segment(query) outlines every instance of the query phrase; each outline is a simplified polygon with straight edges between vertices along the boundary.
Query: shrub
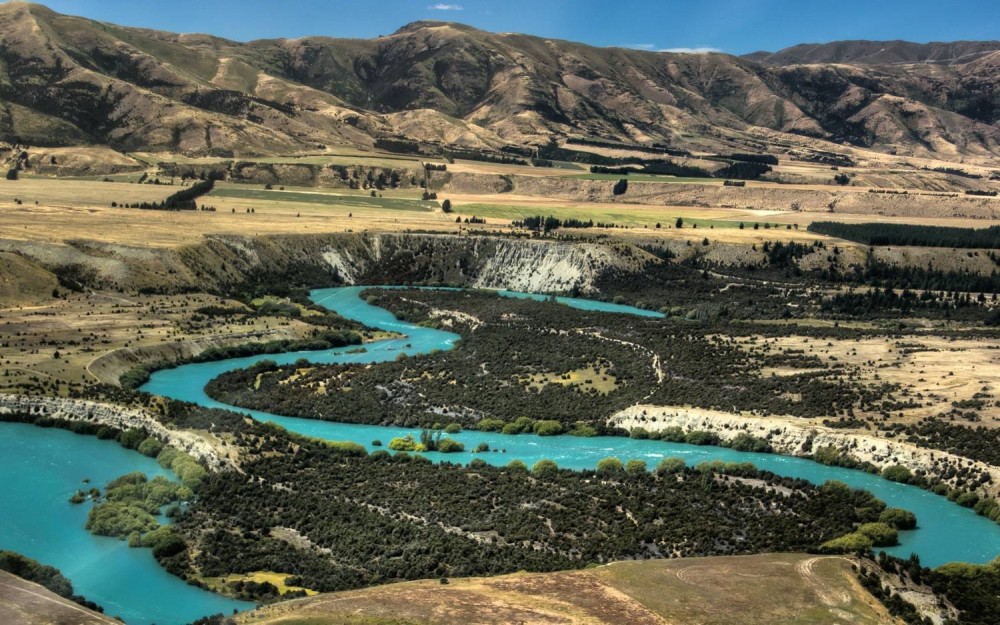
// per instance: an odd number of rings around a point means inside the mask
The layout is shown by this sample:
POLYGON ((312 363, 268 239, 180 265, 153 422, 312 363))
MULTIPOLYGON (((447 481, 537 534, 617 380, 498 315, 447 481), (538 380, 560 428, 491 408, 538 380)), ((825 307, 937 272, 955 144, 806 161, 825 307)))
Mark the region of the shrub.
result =
POLYGON ((624 471, 623 463, 619 459, 612 457, 608 457, 599 461, 597 465, 597 470, 598 474, 609 475, 620 473, 624 471))
POLYGON ((597 429, 585 422, 577 422, 574 428, 567 433, 570 435, 584 437, 592 437, 598 434, 597 429))
POLYGON ((125 447, 131 449, 137 449, 142 442, 147 438, 145 431, 141 429, 131 428, 122 433, 119 439, 120 444, 125 447))
POLYGON ((531 470, 532 475, 538 478, 550 478, 556 476, 558 473, 558 467, 556 463, 548 459, 542 459, 534 464, 531 470))
POLYGON ((625 468, 626 472, 633 474, 644 474, 648 471, 646 462, 638 459, 631 459, 626 463, 625 468))
POLYGON ((444 453, 452 453, 461 452, 465 449, 463 444, 451 438, 442 438, 437 444, 437 451, 444 453))
POLYGON ((881 473, 882 477, 895 482, 908 483, 912 477, 910 470, 906 467, 902 465, 892 465, 884 468, 881 473))
POLYGON ((878 547, 898 545, 898 532, 894 527, 882 522, 863 523, 857 530, 857 532, 871 539, 873 545, 878 547))
POLYGON ((485 418, 478 422, 477 427, 478 431, 486 431, 499 432, 504 428, 505 422, 499 419, 485 418))
POLYGON ((826 542, 819 546, 820 551, 827 553, 846 553, 867 552, 871 550, 873 546, 873 541, 867 536, 858 532, 853 532, 826 542))
POLYGON ((686 434, 684 438, 684 442, 695 445, 713 445, 718 444, 719 440, 718 436, 712 432, 696 430, 686 434))
POLYGON ((911 512, 907 510, 898 508, 887 508, 879 515, 879 522, 884 523, 899 530, 911 530, 916 528, 917 523, 916 516, 911 512))
POLYGON ((684 460, 679 458, 671 457, 660 461, 656 468, 656 473, 659 475, 674 474, 682 472, 685 468, 686 464, 684 460))
POLYGON ((417 450, 417 443, 412 435, 407 435, 403 437, 396 437, 391 439, 388 446, 390 450, 397 451, 411 452, 417 450))
POLYGON ((137 450, 144 455, 155 459, 163 449, 163 445, 159 440, 154 437, 148 437, 138 445, 137 450))
POLYGON ((563 430, 560 422, 553 420, 541 420, 534 422, 532 428, 534 433, 540 436, 549 436, 561 434, 563 430))

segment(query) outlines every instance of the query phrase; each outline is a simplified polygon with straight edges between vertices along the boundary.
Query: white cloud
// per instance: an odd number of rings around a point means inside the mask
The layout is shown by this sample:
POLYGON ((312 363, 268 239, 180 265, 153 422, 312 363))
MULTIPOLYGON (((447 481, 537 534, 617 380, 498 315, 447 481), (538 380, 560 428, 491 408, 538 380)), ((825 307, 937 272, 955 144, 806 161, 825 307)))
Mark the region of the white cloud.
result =
POLYGON ((636 44, 622 44, 614 47, 654 52, 682 53, 687 54, 697 54, 718 53, 723 52, 721 49, 709 46, 686 47, 668 48, 659 48, 656 44, 648 43, 640 43, 636 44))
POLYGON ((438 3, 430 6, 427 8, 431 10, 452 11, 460 11, 464 9, 461 5, 453 4, 438 3))
POLYGON ((658 49, 655 51, 662 52, 689 54, 697 54, 720 53, 724 51, 720 49, 708 46, 703 46, 699 47, 684 47, 674 48, 658 49))

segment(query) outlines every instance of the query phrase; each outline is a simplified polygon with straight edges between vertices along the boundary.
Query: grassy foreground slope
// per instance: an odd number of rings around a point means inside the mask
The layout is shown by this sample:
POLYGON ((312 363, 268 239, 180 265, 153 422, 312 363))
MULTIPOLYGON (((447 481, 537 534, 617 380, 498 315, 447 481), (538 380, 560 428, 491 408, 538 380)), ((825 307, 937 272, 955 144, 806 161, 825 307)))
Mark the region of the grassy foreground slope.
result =
POLYGON ((103 625, 119 623, 118 621, 85 608, 48 590, 40 585, 25 580, 4 571, 0 571, 0 623, 7 625, 103 625))
POLYGON ((620 562, 594 569, 544 574, 520 573, 489 578, 450 579, 447 585, 434 580, 400 583, 354 591, 328 594, 277 604, 238 617, 241 625, 427 624, 446 625, 526 623, 597 624, 629 623, 635 625, 681 623, 688 625, 757 624, 783 623, 793 625, 896 623, 879 603, 857 583, 847 558, 784 554, 620 562))

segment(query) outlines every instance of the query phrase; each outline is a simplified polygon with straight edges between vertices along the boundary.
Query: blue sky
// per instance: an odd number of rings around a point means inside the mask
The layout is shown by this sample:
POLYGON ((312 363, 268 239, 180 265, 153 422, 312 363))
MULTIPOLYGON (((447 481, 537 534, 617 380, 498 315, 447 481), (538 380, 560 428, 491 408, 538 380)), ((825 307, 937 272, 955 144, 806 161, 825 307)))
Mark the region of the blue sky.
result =
POLYGON ((205 32, 237 40, 315 35, 367 38, 387 34, 412 21, 426 19, 457 21, 495 32, 513 31, 606 46, 614 45, 647 49, 717 49, 734 54, 777 49, 791 45, 846 39, 903 39, 920 42, 1000 38, 1000 0, 647 0, 333 0, 48 0, 45 4, 60 12, 123 24, 180 32, 205 32))

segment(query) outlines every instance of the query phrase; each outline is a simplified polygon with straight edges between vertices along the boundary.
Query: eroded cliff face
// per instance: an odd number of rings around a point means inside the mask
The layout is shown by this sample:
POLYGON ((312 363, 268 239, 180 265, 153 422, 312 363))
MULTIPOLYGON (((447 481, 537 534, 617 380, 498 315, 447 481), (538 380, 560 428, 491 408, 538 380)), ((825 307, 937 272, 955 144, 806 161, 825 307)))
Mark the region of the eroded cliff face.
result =
POLYGON ((213 471, 237 469, 235 450, 229 450, 219 441, 207 434, 203 435, 190 431, 172 430, 143 410, 82 400, 49 397, 0 394, 0 415, 29 415, 61 419, 74 422, 85 422, 113 427, 123 431, 132 428, 143 429, 174 447, 196 458, 213 471))
POLYGON ((778 454, 810 458, 816 449, 831 447, 856 460, 870 463, 880 468, 900 464, 915 472, 920 471, 927 475, 941 478, 951 485, 956 487, 952 469, 966 467, 978 473, 986 473, 992 477, 992 482, 983 486, 984 492, 995 497, 1000 491, 1000 468, 946 452, 924 448, 900 441, 866 434, 846 432, 812 424, 807 420, 794 418, 768 418, 677 406, 636 405, 625 409, 611 416, 608 424, 628 430, 638 427, 651 431, 661 431, 671 427, 679 427, 685 431, 701 430, 716 433, 722 441, 729 441, 743 432, 767 441, 778 454))
POLYGON ((0 252, 12 252, 55 274, 68 288, 172 293, 190 291, 231 292, 277 284, 299 283, 320 286, 355 284, 444 283, 475 287, 550 292, 576 290, 581 293, 594 292, 597 279, 606 271, 629 272, 640 271, 646 262, 659 262, 653 257, 631 246, 535 240, 504 237, 374 233, 342 233, 323 235, 242 236, 212 235, 199 244, 173 249, 149 248, 79 241, 62 244, 0 240, 0 252))

